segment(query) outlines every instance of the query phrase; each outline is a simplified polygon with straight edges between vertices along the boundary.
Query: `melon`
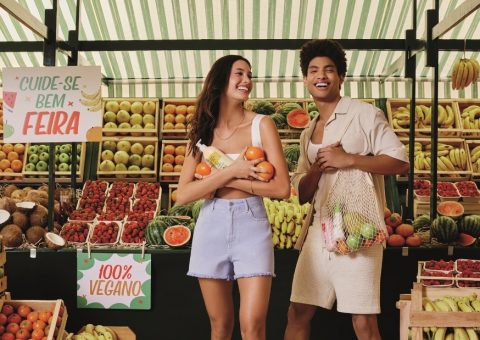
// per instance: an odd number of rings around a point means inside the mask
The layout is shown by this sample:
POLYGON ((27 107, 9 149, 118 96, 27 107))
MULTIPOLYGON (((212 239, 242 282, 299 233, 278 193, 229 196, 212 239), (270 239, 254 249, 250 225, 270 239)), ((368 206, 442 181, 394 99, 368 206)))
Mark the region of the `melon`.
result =
POLYGON ((428 214, 423 214, 415 219, 412 224, 414 228, 416 231, 421 230, 425 228, 430 228, 431 222, 430 215, 428 214))
POLYGON ((48 247, 52 249, 58 249, 63 247, 66 245, 66 241, 60 236, 52 232, 48 232, 44 235, 45 242, 46 242, 48 247))
POLYGON ((438 242, 444 243, 448 243, 453 242, 457 240, 459 235, 458 228, 456 222, 452 218, 445 216, 439 216, 432 221, 431 230, 431 237, 436 238, 438 242))
POLYGON ((462 220, 459 223, 459 231, 460 233, 464 233, 472 236, 476 238, 480 237, 480 216, 478 215, 467 215, 469 216, 464 216, 462 220))
POLYGON ((472 236, 464 233, 460 233, 459 235, 458 242, 460 245, 465 246, 469 246, 475 243, 477 239, 472 236))
POLYGON ((440 202, 437 207, 437 213, 443 216, 447 216, 453 218, 458 218, 462 216, 464 212, 464 208, 462 204, 458 202, 454 201, 443 201, 445 202, 440 202))
POLYGON ((191 236, 191 232, 189 228, 183 225, 177 225, 166 228, 163 234, 163 238, 166 244, 172 247, 180 247, 186 244, 190 241, 191 236))
POLYGON ((309 125, 310 121, 310 117, 308 113, 304 110, 299 108, 291 111, 287 114, 287 123, 290 127, 295 128, 305 128, 309 125))

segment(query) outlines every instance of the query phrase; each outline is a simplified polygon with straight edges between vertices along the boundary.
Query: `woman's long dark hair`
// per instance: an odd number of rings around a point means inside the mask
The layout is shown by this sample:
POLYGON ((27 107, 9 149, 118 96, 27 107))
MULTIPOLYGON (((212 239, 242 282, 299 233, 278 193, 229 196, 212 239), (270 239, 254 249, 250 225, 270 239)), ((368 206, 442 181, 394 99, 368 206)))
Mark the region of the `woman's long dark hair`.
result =
POLYGON ((196 112, 191 122, 191 128, 188 137, 190 141, 190 146, 188 152, 192 152, 195 157, 199 151, 195 144, 200 140, 206 145, 210 145, 213 140, 213 132, 218 120, 220 101, 220 97, 226 86, 229 80, 232 66, 237 60, 243 60, 251 67, 250 62, 242 56, 236 55, 228 55, 218 59, 212 66, 206 78, 201 92, 197 98, 196 105, 196 112))

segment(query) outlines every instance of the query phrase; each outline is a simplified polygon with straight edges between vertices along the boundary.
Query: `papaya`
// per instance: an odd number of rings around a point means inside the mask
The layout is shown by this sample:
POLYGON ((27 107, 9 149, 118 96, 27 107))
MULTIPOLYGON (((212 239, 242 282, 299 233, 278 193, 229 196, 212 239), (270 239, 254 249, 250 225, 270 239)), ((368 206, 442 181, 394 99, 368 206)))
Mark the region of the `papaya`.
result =
POLYGON ((401 224, 395 229, 395 233, 400 235, 406 238, 414 234, 414 229, 412 225, 406 224, 401 224))
POLYGON ((412 247, 418 247, 422 244, 422 240, 421 239, 418 235, 414 234, 406 238, 406 245, 412 247))
POLYGON ((388 245, 394 247, 400 247, 404 245, 405 243, 405 238, 402 236, 398 234, 393 234, 388 237, 387 242, 388 245))

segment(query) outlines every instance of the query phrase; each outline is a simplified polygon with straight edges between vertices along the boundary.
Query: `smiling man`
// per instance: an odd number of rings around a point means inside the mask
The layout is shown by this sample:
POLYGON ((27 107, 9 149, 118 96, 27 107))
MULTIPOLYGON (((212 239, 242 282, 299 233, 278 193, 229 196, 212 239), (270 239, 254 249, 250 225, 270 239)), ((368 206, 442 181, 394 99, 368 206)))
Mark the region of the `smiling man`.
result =
POLYGON ((341 95, 340 90, 346 75, 346 61, 345 52, 339 44, 331 40, 312 40, 303 45, 300 54, 300 61, 305 85, 312 97, 319 113, 300 137, 300 156, 297 169, 291 181, 298 192, 301 204, 314 199, 313 205, 315 210, 313 224, 309 229, 295 270, 285 340, 305 340, 309 338, 310 330, 310 321, 315 313, 317 307, 331 309, 336 300, 338 312, 351 314, 354 330, 358 339, 373 340, 380 339, 376 316, 380 311, 380 279, 383 250, 381 243, 345 256, 327 250, 324 236, 320 223, 320 213, 335 179, 337 170, 351 168, 358 169, 372 174, 378 205, 378 214, 382 221, 385 198, 383 175, 391 174, 406 173, 409 167, 403 145, 389 126, 382 111, 372 105, 341 95))

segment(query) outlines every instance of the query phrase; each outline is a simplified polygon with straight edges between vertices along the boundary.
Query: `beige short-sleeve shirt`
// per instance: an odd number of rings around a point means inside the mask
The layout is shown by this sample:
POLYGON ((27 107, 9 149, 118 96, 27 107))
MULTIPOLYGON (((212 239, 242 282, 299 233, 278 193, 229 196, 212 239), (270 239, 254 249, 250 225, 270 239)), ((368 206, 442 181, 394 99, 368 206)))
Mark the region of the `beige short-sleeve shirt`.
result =
MULTIPOLYGON (((403 161, 408 162, 405 152, 405 148, 388 124, 384 114, 380 109, 368 103, 345 96, 338 103, 332 115, 325 125, 322 145, 328 145, 341 140, 342 146, 347 153, 362 155, 386 155, 403 161), (351 119, 351 123, 345 132, 345 126, 351 119), (353 120, 350 115, 354 115, 353 120)), ((307 148, 317 121, 318 115, 303 132, 300 138, 300 156, 297 169, 292 179, 292 183, 297 190, 300 179, 306 174, 311 165, 307 156, 307 148)), ((335 178, 335 172, 326 172, 322 175, 318 184, 319 189, 315 198, 315 216, 319 217, 320 208, 326 198, 335 178)), ((385 197, 384 180, 382 175, 372 175, 379 204, 379 212, 383 217, 383 207, 385 203, 385 197)))

